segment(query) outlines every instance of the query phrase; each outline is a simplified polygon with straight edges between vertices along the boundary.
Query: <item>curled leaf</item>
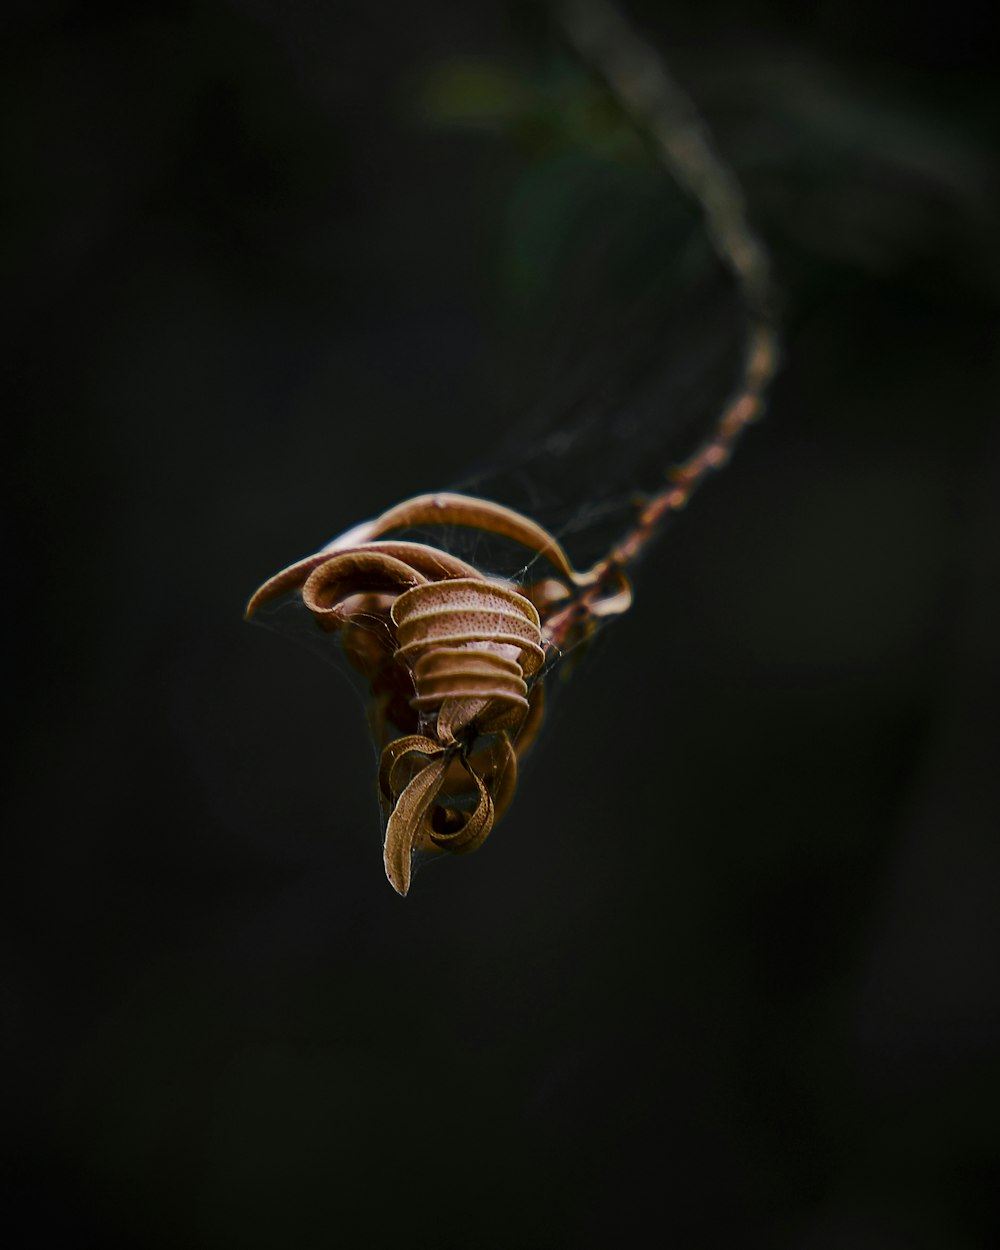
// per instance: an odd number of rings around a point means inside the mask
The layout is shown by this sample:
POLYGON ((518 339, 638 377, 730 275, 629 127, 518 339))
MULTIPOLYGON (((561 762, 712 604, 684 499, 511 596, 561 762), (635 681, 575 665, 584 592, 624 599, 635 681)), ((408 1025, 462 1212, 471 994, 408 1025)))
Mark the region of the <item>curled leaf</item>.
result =
POLYGON ((409 891, 413 850, 461 854, 481 846, 512 799, 517 779, 517 761, 535 738, 544 708, 541 676, 547 653, 579 635, 605 609, 611 614, 626 607, 627 581, 593 569, 584 573, 574 570, 558 540, 536 523, 498 503, 445 492, 413 498, 346 532, 314 555, 298 561, 264 583, 249 601, 247 613, 296 589, 318 628, 338 633, 349 661, 365 675, 372 692, 370 722, 381 753, 378 784, 386 820, 384 858, 387 877, 400 895, 409 891), (395 530, 446 524, 481 530, 515 541, 547 560, 555 572, 524 588, 486 574, 438 547, 384 536, 395 530))

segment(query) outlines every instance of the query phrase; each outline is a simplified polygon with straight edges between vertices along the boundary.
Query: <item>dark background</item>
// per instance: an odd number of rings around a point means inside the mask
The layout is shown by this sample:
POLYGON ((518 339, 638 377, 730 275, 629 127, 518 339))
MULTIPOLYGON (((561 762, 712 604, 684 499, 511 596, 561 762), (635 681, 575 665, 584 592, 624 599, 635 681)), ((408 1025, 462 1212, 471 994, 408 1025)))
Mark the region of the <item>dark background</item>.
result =
POLYGON ((786 360, 767 418, 667 534, 642 569, 635 611, 609 631, 567 688, 512 811, 479 855, 421 872, 405 901, 384 882, 363 717, 343 680, 305 649, 240 621, 243 602, 263 576, 406 495, 454 483, 500 439, 503 389, 530 354, 533 310, 548 297, 520 286, 504 224, 520 175, 557 149, 562 97, 505 125, 453 126, 427 106, 427 76, 474 56, 537 89, 559 47, 535 5, 207 3, 14 5, 2 51, 10 385, 7 680, 14 696, 5 809, 3 1024, 8 1245, 68 1247, 571 1246, 652 1239, 679 1246, 971 1248, 998 1244, 996 1077, 1000 1018, 996 739, 1000 448, 996 415, 997 173, 987 5, 637 5, 632 12, 698 102, 743 181, 784 290, 786 360))

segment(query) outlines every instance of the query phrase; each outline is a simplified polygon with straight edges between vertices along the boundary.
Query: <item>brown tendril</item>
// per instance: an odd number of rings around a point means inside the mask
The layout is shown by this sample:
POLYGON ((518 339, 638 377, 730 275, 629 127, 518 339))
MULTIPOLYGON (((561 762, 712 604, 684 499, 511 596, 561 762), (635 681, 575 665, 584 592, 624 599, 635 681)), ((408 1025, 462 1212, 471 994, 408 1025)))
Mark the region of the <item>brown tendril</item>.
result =
POLYGON ((536 522, 493 501, 448 492, 416 496, 349 530, 318 552, 277 573, 256 591, 245 610, 248 618, 264 604, 296 591, 318 627, 341 633, 348 658, 369 680, 373 696, 372 727, 381 748, 378 789, 386 816, 384 859, 388 879, 400 895, 408 893, 414 853, 466 853, 481 845, 514 797, 518 762, 536 737, 545 710, 542 675, 547 658, 587 640, 601 622, 629 610, 633 596, 626 570, 643 551, 666 516, 683 507, 709 471, 725 464, 740 433, 763 410, 764 396, 778 366, 778 338, 771 319, 769 266, 766 253, 749 227, 739 185, 716 156, 697 113, 658 57, 606 0, 565 0, 557 5, 569 40, 651 140, 663 166, 701 206, 714 248, 741 290, 747 319, 746 345, 739 377, 711 435, 687 460, 668 469, 665 487, 644 502, 631 529, 590 570, 575 571, 558 540, 536 522), (442 525, 479 530, 515 542, 547 561, 553 573, 529 585, 512 586, 429 544, 385 538, 394 531, 442 525))

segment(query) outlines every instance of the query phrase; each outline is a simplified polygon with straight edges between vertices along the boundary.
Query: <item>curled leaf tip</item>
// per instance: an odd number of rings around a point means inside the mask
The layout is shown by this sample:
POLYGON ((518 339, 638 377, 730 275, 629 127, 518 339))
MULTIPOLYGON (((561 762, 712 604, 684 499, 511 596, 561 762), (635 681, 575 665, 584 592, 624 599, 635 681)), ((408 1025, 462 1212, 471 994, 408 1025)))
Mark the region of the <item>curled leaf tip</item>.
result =
POLYGON ((442 753, 435 758, 431 758, 413 777, 399 796, 387 824, 384 848, 384 861, 386 874, 393 887, 403 897, 409 890, 414 846, 443 782, 450 758, 442 753))

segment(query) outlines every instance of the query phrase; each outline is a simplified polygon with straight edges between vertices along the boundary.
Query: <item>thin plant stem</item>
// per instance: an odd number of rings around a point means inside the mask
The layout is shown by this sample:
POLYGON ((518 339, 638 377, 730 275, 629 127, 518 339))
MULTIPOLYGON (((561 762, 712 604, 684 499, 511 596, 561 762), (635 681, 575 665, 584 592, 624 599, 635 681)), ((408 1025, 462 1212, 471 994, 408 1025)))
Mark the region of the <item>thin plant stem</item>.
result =
POLYGON ((556 6, 564 31, 579 56, 602 79, 641 132, 647 136, 666 171, 702 208, 709 237, 719 258, 736 279, 746 317, 745 347, 740 373, 711 434, 688 459, 667 469, 668 485, 645 501, 634 526, 591 571, 596 583, 589 596, 598 599, 601 585, 641 554, 667 516, 683 508, 709 471, 724 466, 741 431, 763 413, 766 392, 779 366, 779 343, 772 306, 773 299, 769 256, 748 222, 743 194, 737 180, 714 151, 706 129, 691 101, 669 73, 661 57, 631 26, 619 10, 605 0, 565 0, 556 6))

